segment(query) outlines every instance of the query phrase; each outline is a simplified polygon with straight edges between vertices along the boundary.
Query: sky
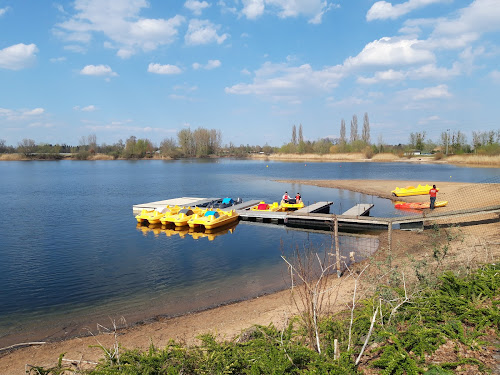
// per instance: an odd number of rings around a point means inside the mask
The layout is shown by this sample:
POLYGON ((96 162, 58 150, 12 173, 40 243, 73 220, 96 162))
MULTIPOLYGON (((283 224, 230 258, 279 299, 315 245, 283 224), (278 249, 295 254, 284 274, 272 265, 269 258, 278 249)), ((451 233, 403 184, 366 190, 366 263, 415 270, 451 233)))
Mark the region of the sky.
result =
POLYGON ((461 130, 471 142, 472 131, 500 130, 500 0, 410 0, 404 1, 330 0, 80 0, 72 1, 0 0, 0 138, 14 146, 25 137, 40 143, 78 145, 82 137, 95 133, 98 144, 111 144, 130 137, 147 138, 157 145, 186 128, 219 129, 222 134, 222 143, 281 146, 291 140, 292 127, 302 125, 304 139, 313 141, 322 138, 339 136, 341 119, 345 119, 348 137, 353 114, 357 116, 359 134, 362 128, 364 113, 369 115, 371 143, 397 144, 409 142, 409 133, 425 131, 427 138, 437 142, 442 132, 461 130))

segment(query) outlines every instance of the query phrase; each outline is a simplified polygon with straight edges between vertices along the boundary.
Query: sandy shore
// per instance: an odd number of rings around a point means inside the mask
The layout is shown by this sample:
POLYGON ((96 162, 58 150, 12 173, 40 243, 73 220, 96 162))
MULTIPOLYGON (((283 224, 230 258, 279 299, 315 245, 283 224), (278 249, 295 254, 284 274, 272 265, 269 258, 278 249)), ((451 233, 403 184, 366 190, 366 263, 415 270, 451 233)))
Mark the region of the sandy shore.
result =
MULTIPOLYGON (((119 331, 118 341, 123 348, 147 349, 152 341, 156 347, 163 347, 172 339, 189 344, 196 344, 198 335, 210 332, 220 338, 232 339, 254 324, 265 325, 272 323, 280 327, 297 312, 288 290, 202 312, 170 319, 161 319, 147 324, 139 325, 119 331)), ((89 347, 98 343, 110 348, 114 341, 113 335, 102 334, 95 337, 81 337, 59 342, 22 348, 8 353, 4 352, 0 359, 0 374, 24 374, 26 364, 35 365, 54 366, 60 353, 66 353, 65 358, 74 360, 95 361, 102 357, 102 349, 89 347)), ((440 189, 438 200, 444 199, 449 201, 448 209, 462 209, 500 204, 500 184, 475 184, 446 182, 436 183, 440 189)), ((322 181, 292 181, 297 183, 349 190, 392 199, 391 191, 397 186, 417 185, 419 181, 386 181, 358 180, 322 181)), ((500 226, 497 215, 489 215, 488 219, 497 221, 469 226, 465 228, 469 248, 476 249, 476 244, 489 244, 486 256, 480 248, 481 261, 490 261, 500 256, 500 226)), ((393 252, 394 257, 405 257, 409 251, 416 256, 428 256, 427 249, 422 246, 425 234, 395 231, 394 243, 405 244, 393 252)), ((341 278, 334 282, 339 283, 337 306, 344 306, 352 297, 353 284, 350 279, 341 278)), ((463 250, 464 240, 453 247, 457 255, 465 254, 463 250)), ((405 198, 408 201, 428 201, 427 196, 405 198)), ((467 251, 468 260, 473 252, 467 251)))

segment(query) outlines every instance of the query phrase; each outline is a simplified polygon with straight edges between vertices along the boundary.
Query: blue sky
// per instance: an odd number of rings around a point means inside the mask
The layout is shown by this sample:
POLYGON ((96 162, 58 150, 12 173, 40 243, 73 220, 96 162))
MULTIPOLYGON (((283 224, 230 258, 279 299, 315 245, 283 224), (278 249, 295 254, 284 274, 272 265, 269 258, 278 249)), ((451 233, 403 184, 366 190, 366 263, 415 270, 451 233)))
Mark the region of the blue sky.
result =
POLYGON ((500 0, 413 0, 393 2, 366 0, 226 0, 203 1, 113 0, 40 1, 36 0, 0 0, 0 138, 13 145, 25 138, 32 138, 38 143, 64 143, 77 145, 82 136, 96 133, 98 143, 113 143, 133 135, 159 144, 163 138, 174 137, 180 129, 202 127, 221 130, 224 144, 252 144, 280 146, 290 140, 292 126, 302 124, 304 138, 308 140, 338 136, 342 117, 346 120, 348 136, 352 117, 357 114, 360 133, 364 112, 369 114, 372 143, 408 143, 410 132, 423 131, 435 142, 446 129, 465 132, 470 142, 472 131, 500 130, 500 0))

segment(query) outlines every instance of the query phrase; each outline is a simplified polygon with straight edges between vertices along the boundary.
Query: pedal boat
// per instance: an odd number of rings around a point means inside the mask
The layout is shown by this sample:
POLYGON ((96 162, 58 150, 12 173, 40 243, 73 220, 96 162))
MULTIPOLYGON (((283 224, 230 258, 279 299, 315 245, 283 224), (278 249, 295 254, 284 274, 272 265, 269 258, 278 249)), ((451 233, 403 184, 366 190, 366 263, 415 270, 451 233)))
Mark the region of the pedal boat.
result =
POLYGON ((228 211, 229 212, 218 210, 210 210, 202 214, 196 214, 188 221, 188 225, 192 228, 202 226, 206 229, 211 229, 215 228, 234 222, 238 220, 239 216, 234 210, 228 211))
MULTIPOLYGON (((408 186, 404 188, 401 188, 397 187, 393 190, 391 191, 392 195, 397 196, 403 196, 424 195, 429 194, 430 189, 432 189, 432 186, 427 184, 428 185, 420 185, 420 184, 416 187, 412 186, 408 186)), ((436 188, 437 191, 439 191, 439 188, 436 188)))
POLYGON ((280 207, 281 211, 285 211, 296 210, 300 209, 304 207, 304 204, 302 200, 298 203, 296 203, 295 199, 291 199, 287 202, 286 202, 282 200, 280 204, 280 207))
POLYGON ((195 229, 189 232, 193 239, 197 240, 203 238, 208 238, 209 241, 213 241, 217 237, 229 233, 233 234, 238 222, 234 222, 214 229, 206 229, 203 231, 196 231, 195 229))
POLYGON ((180 209, 177 214, 166 215, 160 219, 161 223, 165 225, 165 224, 172 223, 177 227, 182 227, 188 225, 188 221, 192 218, 192 216, 196 214, 200 214, 208 210, 207 209, 203 209, 196 207, 192 208, 189 207, 180 209))
MULTIPOLYGON (((407 202, 400 202, 395 204, 395 208, 400 209, 418 209, 418 210, 431 208, 430 207, 430 202, 411 202, 413 203, 407 202)), ((435 208, 439 207, 443 207, 447 205, 448 201, 436 201, 434 207, 435 205, 435 208)))
POLYGON ((277 201, 271 204, 267 204, 264 202, 260 202, 258 205, 251 207, 250 211, 259 211, 276 212, 280 210, 281 208, 277 201))
POLYGON ((160 223, 161 218, 165 216, 169 216, 170 215, 175 214, 180 210, 180 206, 175 206, 171 207, 167 206, 163 208, 158 208, 154 210, 149 210, 143 209, 140 214, 136 215, 136 219, 138 223, 147 222, 150 224, 155 224, 160 223))

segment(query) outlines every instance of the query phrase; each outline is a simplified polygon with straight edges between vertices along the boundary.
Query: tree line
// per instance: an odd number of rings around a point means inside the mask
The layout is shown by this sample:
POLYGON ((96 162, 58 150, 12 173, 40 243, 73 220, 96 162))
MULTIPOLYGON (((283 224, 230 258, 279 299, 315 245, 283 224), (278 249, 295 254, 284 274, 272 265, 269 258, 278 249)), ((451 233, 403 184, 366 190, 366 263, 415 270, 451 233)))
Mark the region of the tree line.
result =
POLYGON ((62 144, 38 144, 32 139, 26 138, 17 143, 17 147, 7 145, 5 140, 0 139, 0 153, 19 153, 28 158, 40 158, 57 159, 68 156, 78 159, 88 159, 100 153, 112 158, 127 158, 125 159, 164 157, 171 158, 224 156, 243 157, 253 153, 271 154, 276 152, 298 154, 314 153, 318 154, 363 152, 367 158, 371 158, 375 153, 390 152, 400 155, 422 153, 460 154, 469 153, 492 155, 500 154, 500 129, 496 131, 473 131, 470 144, 463 132, 450 129, 442 133, 436 142, 428 138, 426 132, 410 132, 407 144, 388 145, 384 143, 382 135, 378 136, 377 142, 372 143, 369 116, 366 112, 363 117, 363 123, 360 134, 358 127, 358 116, 353 114, 348 135, 346 121, 342 117, 337 137, 328 137, 315 140, 306 140, 302 124, 292 126, 291 139, 280 147, 267 145, 236 145, 231 142, 222 146, 222 134, 220 130, 199 128, 193 130, 189 128, 180 130, 175 137, 164 138, 158 146, 148 139, 131 136, 124 141, 120 140, 114 144, 98 143, 96 134, 81 137, 77 146, 62 144))

